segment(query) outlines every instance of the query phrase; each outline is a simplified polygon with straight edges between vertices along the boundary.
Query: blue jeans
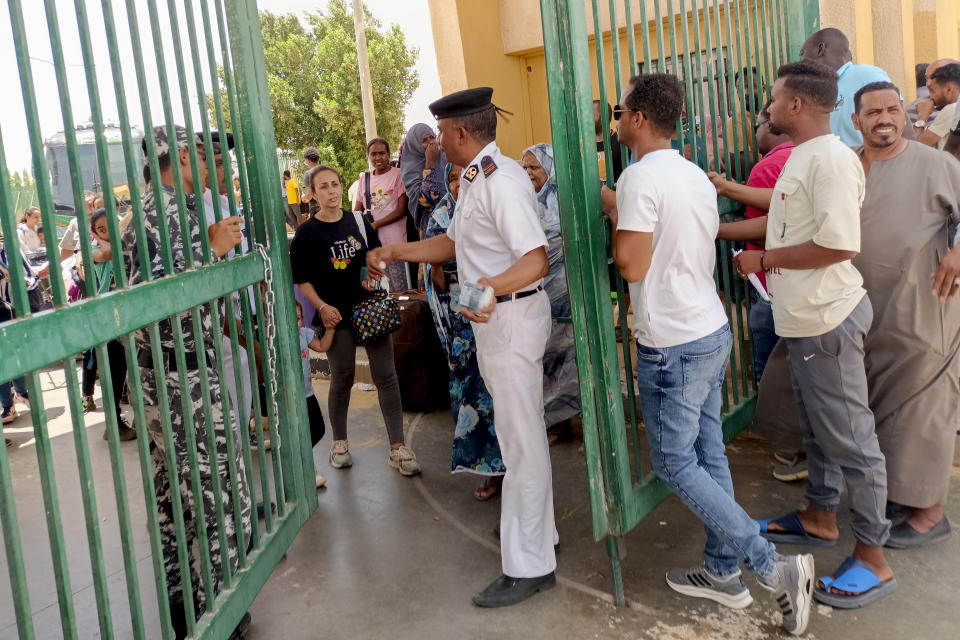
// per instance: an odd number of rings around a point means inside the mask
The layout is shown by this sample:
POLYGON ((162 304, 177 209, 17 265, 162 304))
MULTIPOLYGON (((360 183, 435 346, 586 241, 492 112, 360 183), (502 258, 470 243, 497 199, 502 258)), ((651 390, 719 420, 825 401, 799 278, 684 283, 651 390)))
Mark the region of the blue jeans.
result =
POLYGON ((703 558, 706 569, 715 576, 726 576, 739 570, 739 558, 743 557, 749 569, 762 576, 770 576, 773 571, 774 545, 760 536, 758 524, 736 503, 724 444, 720 417, 722 385, 732 346, 732 334, 728 324, 706 337, 685 344, 659 349, 637 344, 637 376, 640 402, 651 452, 653 470, 705 524, 707 540, 703 558))
POLYGON ((755 377, 756 381, 759 382, 770 354, 775 346, 779 338, 775 332, 773 315, 771 303, 761 299, 755 293, 751 292, 753 301, 748 316, 748 326, 750 334, 753 358, 755 377))
POLYGON ((12 391, 15 390, 18 394, 27 396, 27 389, 24 377, 19 377, 12 381, 0 383, 0 407, 7 408, 13 406, 13 398, 12 391))

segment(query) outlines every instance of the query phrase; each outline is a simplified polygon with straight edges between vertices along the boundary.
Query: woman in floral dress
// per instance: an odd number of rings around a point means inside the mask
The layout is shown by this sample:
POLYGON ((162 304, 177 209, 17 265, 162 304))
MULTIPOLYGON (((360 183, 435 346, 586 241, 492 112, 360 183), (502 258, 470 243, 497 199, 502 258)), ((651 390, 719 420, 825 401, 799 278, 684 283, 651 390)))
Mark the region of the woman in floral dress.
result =
MULTIPOLYGON (((494 428, 493 402, 479 371, 474 335, 470 323, 459 313, 457 272, 456 261, 452 260, 442 265, 425 265, 424 278, 432 314, 441 341, 447 353, 450 370, 449 388, 452 414, 455 425, 451 467, 453 473, 467 472, 485 476, 485 481, 473 492, 477 500, 487 500, 499 492, 505 468, 494 428)), ((446 196, 435 207, 425 225, 424 239, 445 234, 454 215, 456 199, 459 192, 461 167, 447 165, 445 176, 448 189, 446 196)))

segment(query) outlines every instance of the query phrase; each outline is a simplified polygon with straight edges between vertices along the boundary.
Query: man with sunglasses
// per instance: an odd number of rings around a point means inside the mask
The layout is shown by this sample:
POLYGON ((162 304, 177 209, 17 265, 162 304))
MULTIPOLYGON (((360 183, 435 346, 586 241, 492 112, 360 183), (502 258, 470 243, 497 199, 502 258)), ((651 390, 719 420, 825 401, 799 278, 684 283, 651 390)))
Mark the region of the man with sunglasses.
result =
POLYGON ((713 279, 716 251, 714 240, 719 226, 716 191, 704 173, 671 147, 671 138, 680 115, 684 94, 678 78, 665 73, 635 76, 626 87, 616 111, 620 141, 630 147, 636 162, 624 170, 616 189, 617 208, 610 210, 614 258, 624 278, 629 281, 634 310, 639 397, 655 472, 706 525, 707 539, 700 567, 669 570, 666 580, 671 589, 686 595, 709 599, 732 608, 746 608, 753 600, 738 566, 741 556, 763 588, 773 593, 783 613, 783 627, 792 634, 803 634, 809 618, 813 573, 812 555, 782 556, 760 533, 759 526, 736 501, 724 445, 721 419, 722 385, 732 346, 731 330, 713 279))

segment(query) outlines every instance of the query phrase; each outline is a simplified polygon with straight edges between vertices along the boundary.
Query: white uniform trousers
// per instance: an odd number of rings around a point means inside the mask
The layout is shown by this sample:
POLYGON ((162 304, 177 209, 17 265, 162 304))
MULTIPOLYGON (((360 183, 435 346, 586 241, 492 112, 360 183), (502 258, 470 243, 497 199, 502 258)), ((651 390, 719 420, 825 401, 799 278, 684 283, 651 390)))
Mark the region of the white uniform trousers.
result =
POLYGON ((222 347, 225 381, 229 394, 235 430, 242 443, 242 428, 248 425, 250 409, 252 402, 251 389, 246 349, 238 344, 238 350, 240 370, 240 380, 244 394, 245 407, 238 407, 237 380, 234 374, 233 357, 230 337, 223 336, 222 347))
POLYGON ((550 301, 544 291, 521 299, 497 304, 488 324, 473 323, 477 344, 479 370, 493 399, 496 431, 506 471, 503 481, 500 528, 502 568, 504 574, 514 578, 540 577, 556 569, 554 546, 558 541, 554 516, 551 465, 544 420, 543 395, 543 355, 551 327, 550 301))

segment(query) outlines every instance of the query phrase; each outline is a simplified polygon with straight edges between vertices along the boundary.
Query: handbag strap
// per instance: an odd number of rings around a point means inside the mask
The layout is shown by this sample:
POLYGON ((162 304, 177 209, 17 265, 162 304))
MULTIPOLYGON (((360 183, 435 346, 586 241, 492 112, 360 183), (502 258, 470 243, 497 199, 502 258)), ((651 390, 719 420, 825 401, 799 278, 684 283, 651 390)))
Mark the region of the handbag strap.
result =
POLYGON ((364 173, 365 185, 365 209, 371 212, 372 208, 371 185, 370 183, 371 177, 371 172, 368 171, 364 173))
POLYGON ((365 227, 365 223, 360 212, 355 210, 352 212, 360 233, 363 238, 365 246, 365 249, 369 249, 369 242, 366 233, 365 227))

